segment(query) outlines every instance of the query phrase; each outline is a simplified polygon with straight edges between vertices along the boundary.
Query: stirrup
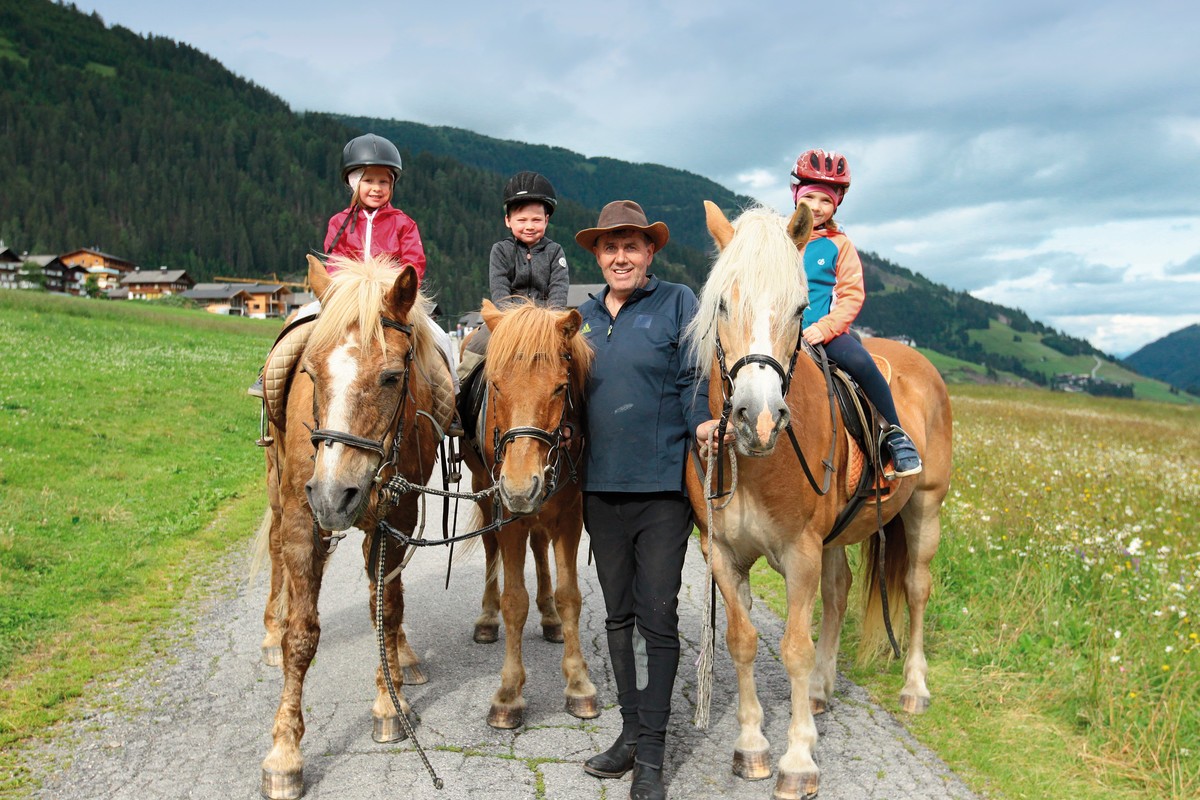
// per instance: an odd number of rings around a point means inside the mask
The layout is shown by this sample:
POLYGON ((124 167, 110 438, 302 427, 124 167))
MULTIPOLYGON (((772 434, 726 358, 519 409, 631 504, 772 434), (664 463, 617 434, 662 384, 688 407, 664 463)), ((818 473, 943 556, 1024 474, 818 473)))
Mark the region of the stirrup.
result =
POLYGON ((892 471, 885 471, 884 478, 888 480, 919 474, 923 469, 923 464, 915 445, 907 433, 897 425, 892 425, 885 434, 884 440, 891 456, 892 471))

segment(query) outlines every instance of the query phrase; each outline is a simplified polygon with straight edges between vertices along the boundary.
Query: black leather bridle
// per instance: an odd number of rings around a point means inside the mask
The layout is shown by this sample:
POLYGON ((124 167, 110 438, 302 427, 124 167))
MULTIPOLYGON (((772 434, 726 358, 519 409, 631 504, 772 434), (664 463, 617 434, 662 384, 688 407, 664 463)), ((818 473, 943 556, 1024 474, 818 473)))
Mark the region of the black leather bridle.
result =
MULTIPOLYGON (((724 392, 724 400, 716 438, 718 473, 713 495, 709 499, 715 499, 726 496, 730 491, 719 491, 724 484, 724 461, 720 456, 719 448, 723 447, 724 437, 732 407, 732 400, 737 373, 748 364, 760 364, 771 368, 780 378, 783 398, 787 398, 800 349, 805 343, 803 337, 803 325, 798 332, 796 345, 793 349, 787 370, 770 355, 751 353, 737 360, 730 369, 726 369, 726 359, 718 328, 714 327, 715 350, 724 392)), ((829 492, 835 465, 837 421, 833 387, 826 355, 823 346, 812 347, 825 374, 831 418, 831 446, 829 454, 822 462, 824 470, 823 481, 819 486, 803 454, 789 418, 786 430, 794 451, 813 490, 821 497, 829 492)))
POLYGON ((493 484, 498 480, 498 472, 504 460, 504 455, 508 445, 519 438, 531 438, 546 444, 548 448, 544 472, 547 476, 543 500, 553 496, 560 487, 564 469, 568 472, 571 481, 578 482, 577 459, 572 459, 569 449, 570 444, 580 435, 568 418, 568 414, 576 407, 571 389, 572 382, 571 355, 564 352, 561 357, 567 362, 566 386, 563 405, 558 424, 553 431, 531 426, 519 426, 508 429, 502 433, 498 425, 493 427, 493 462, 492 466, 493 484), (564 437, 563 433, 569 427, 572 434, 570 441, 564 437))

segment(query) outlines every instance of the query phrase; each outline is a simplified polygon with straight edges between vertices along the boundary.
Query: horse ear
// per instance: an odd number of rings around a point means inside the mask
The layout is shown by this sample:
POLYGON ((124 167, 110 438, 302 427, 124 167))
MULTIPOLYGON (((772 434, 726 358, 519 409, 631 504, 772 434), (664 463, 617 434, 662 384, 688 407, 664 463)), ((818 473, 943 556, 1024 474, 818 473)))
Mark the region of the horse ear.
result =
POLYGON ((415 270, 411 266, 405 265, 401 270, 389 293, 388 301, 397 319, 407 320, 417 295, 418 289, 418 278, 415 270))
POLYGON ((705 200, 704 204, 706 215, 706 221, 708 229, 715 241, 719 250, 723 250, 729 243, 733 237, 733 227, 719 207, 711 201, 705 200))
POLYGON ((811 209, 806 203, 799 203, 788 224, 788 232, 798 249, 803 249, 809 241, 813 226, 813 218, 811 209))
POLYGON ((567 342, 573 338, 578 332, 582 325, 582 318, 577 309, 572 309, 563 313, 556 322, 556 326, 559 332, 567 342))
POLYGON ((325 293, 330 285, 331 279, 323 263, 311 254, 307 254, 308 270, 308 282, 314 295, 319 299, 323 299, 325 293))
POLYGON ((493 332, 504 314, 489 300, 485 298, 482 302, 481 311, 481 315, 485 324, 489 330, 493 332))

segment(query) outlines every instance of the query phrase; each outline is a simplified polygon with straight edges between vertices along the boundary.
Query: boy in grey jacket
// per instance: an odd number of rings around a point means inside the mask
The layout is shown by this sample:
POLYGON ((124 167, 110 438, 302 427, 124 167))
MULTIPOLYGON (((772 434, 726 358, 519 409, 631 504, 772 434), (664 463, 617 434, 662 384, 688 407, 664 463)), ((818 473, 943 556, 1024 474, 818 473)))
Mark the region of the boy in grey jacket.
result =
MULTIPOLYGON (((566 306, 569 283, 569 273, 565 253, 560 245, 545 236, 547 225, 557 203, 554 187, 545 177, 535 172, 526 171, 513 175, 504 188, 505 224, 512 234, 492 246, 489 261, 489 278, 491 299, 499 308, 516 297, 526 297, 540 305, 561 308, 566 306)), ((490 333, 485 325, 479 329, 467 344, 460 356, 458 372, 461 383, 483 359, 490 333)))

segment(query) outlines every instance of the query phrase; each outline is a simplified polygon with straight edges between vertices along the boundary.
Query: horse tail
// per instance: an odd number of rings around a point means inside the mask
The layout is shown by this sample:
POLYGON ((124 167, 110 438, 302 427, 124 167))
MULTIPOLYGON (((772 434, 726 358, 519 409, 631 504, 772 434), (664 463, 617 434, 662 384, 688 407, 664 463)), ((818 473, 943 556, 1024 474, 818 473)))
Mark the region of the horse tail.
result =
POLYGON ((270 554, 270 533, 272 521, 272 508, 268 506, 257 530, 248 567, 247 582, 252 584, 265 565, 269 562, 270 554))
MULTIPOLYGON (((881 544, 878 536, 873 536, 863 542, 862 561, 863 622, 857 657, 859 664, 868 664, 884 651, 887 643, 883 609, 883 601, 880 590, 879 555, 881 544)), ((898 515, 884 525, 885 546, 883 572, 886 588, 888 609, 892 629, 897 632, 902 618, 901 606, 906 598, 904 580, 908 564, 908 550, 903 520, 898 515)))
MULTIPOLYGON (((457 564, 462 563, 472 555, 478 548, 481 540, 481 536, 476 536, 462 542, 455 550, 452 563, 457 564)), ((463 522, 466 531, 474 531, 483 526, 483 516, 476 503, 470 503, 463 522)))

